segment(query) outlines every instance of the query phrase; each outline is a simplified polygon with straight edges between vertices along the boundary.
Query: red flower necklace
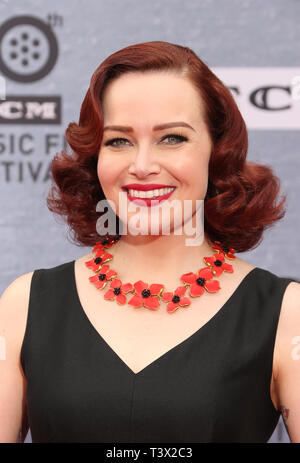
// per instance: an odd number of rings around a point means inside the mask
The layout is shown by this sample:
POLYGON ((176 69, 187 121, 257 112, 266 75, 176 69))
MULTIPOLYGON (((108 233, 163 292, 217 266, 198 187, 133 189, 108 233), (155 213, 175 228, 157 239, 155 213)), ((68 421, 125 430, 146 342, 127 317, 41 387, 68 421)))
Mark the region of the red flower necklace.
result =
POLYGON ((219 277, 225 271, 233 274, 233 266, 225 262, 225 258, 232 260, 235 259, 235 250, 232 248, 227 248, 221 245, 220 241, 215 241, 212 249, 216 253, 210 257, 204 257, 204 261, 207 265, 197 271, 197 273, 190 272, 182 275, 180 278, 184 285, 179 286, 172 292, 166 292, 163 284, 148 284, 141 280, 138 281, 133 284, 129 283, 123 284, 119 278, 117 272, 111 269, 107 263, 113 259, 113 255, 106 251, 105 248, 111 248, 118 240, 110 241, 106 240, 96 243, 92 251, 95 255, 93 259, 85 262, 86 266, 92 270, 96 275, 89 277, 89 281, 95 284, 96 288, 100 290, 104 289, 109 282, 109 289, 104 294, 104 299, 115 301, 120 305, 125 305, 127 294, 131 293, 131 297, 127 303, 137 308, 144 307, 155 311, 160 305, 160 301, 167 303, 167 313, 173 313, 180 307, 184 308, 190 306, 191 300, 185 295, 188 288, 190 297, 199 297, 206 291, 210 293, 215 293, 221 289, 219 282, 214 276, 219 277))

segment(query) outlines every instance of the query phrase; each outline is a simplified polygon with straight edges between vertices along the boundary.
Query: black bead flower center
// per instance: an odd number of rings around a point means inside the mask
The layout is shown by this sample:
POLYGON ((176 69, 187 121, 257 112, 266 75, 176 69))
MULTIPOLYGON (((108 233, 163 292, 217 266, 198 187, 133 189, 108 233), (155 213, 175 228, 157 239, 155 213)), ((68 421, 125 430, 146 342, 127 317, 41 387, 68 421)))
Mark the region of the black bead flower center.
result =
POLYGON ((223 262, 219 260, 215 260, 214 265, 218 267, 221 267, 223 262))
POLYGON ((115 295, 119 295, 121 292, 120 288, 114 288, 113 292, 114 292, 115 295))
POLYGON ((180 297, 178 295, 174 295, 173 299, 172 297, 172 302, 177 303, 180 301, 180 297))
POLYGON ((142 297, 146 298, 150 296, 151 294, 150 290, 148 289, 144 289, 141 294, 142 296, 142 297))
POLYGON ((96 264, 100 264, 102 262, 102 258, 100 257, 98 257, 94 259, 94 263, 96 264))
POLYGON ((223 246, 222 248, 225 253, 229 253, 230 249, 229 251, 229 248, 223 246))
POLYGON ((101 274, 101 272, 98 276, 98 278, 101 282, 102 281, 106 279, 106 274, 101 274))
POLYGON ((201 286, 204 286, 206 280, 203 278, 200 277, 196 279, 196 283, 201 286))

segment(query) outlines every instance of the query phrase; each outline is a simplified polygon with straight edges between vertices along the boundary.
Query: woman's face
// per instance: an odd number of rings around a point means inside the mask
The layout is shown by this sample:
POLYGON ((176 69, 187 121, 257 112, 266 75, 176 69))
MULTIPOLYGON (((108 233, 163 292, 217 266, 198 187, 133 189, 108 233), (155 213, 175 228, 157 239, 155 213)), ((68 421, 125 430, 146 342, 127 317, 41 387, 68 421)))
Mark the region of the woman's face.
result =
MULTIPOLYGON (((110 82, 103 92, 102 101, 104 124, 104 130, 98 158, 98 177, 106 198, 114 203, 117 214, 122 221, 128 223, 131 216, 137 214, 127 210, 131 202, 123 185, 134 184, 142 185, 157 184, 176 188, 164 202, 176 200, 182 203, 183 210, 185 200, 192 200, 194 214, 196 210, 196 200, 204 200, 208 183, 208 168, 212 145, 208 130, 204 122, 204 109, 201 99, 189 80, 174 74, 158 71, 144 73, 137 72, 125 74, 110 82), (120 207, 120 199, 126 202, 127 214, 120 207), (169 127, 156 127, 169 124, 169 127)), ((140 210, 144 217, 153 214, 154 207, 141 207, 137 209, 135 205, 135 210, 140 210)), ((171 232, 174 227, 174 218, 170 216, 169 220, 171 232)), ((161 190, 154 194, 163 194, 161 190)), ((143 204, 150 201, 144 199, 143 204)), ((166 220, 160 216, 160 220, 166 220)))

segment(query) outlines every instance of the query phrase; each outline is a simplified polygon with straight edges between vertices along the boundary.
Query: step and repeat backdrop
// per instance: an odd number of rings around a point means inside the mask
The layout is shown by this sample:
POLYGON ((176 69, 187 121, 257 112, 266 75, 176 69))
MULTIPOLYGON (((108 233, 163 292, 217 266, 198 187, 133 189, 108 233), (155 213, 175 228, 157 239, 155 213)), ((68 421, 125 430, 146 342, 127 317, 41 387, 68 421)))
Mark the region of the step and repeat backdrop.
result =
MULTIPOLYGON (((153 0, 149 2, 141 0, 68 0, 62 1, 0 0, 0 229, 1 263, 0 294, 16 277, 39 268, 49 268, 79 257, 92 250, 71 244, 66 226, 48 211, 45 200, 51 181, 49 167, 53 155, 68 147, 63 133, 70 121, 78 121, 81 103, 89 85, 90 77, 102 60, 115 51, 131 44, 155 40, 163 40, 191 47, 230 89, 246 121, 249 132, 249 160, 270 165, 281 180, 282 194, 287 194, 287 212, 284 218, 265 233, 263 242, 253 251, 239 254, 241 258, 280 275, 299 280, 300 270, 299 246, 300 148, 300 2, 296 0, 244 0, 188 0, 153 0)), ((282 419, 269 442, 289 442, 282 419)), ((25 442, 32 441, 29 433, 25 442)))

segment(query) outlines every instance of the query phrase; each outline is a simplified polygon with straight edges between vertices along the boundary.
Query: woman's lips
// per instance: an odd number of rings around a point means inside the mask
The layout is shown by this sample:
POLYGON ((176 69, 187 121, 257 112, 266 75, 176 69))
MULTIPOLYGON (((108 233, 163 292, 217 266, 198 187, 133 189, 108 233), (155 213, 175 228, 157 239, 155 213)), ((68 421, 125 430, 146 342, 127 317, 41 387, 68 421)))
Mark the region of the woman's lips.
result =
POLYGON ((169 193, 153 198, 139 198, 131 196, 128 191, 126 191, 127 197, 128 199, 136 204, 146 207, 153 207, 166 200, 170 197, 175 190, 176 188, 169 193))

